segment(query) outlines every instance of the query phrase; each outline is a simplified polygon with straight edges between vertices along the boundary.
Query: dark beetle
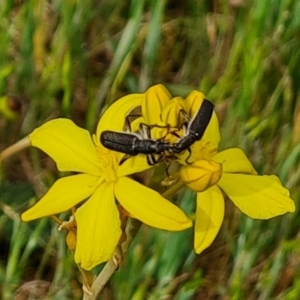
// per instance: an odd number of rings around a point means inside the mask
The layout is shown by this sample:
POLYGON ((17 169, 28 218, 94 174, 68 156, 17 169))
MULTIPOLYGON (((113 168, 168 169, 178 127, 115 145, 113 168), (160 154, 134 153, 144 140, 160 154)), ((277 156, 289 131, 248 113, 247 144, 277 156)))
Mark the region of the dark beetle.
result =
POLYGON ((189 150, 191 152, 190 148, 192 144, 201 139, 209 123, 213 113, 214 105, 209 100, 205 99, 204 100, 200 108, 191 121, 187 124, 186 134, 182 137, 175 143, 171 145, 169 151, 175 153, 179 153, 185 150, 189 150))
MULTIPOLYGON (((186 134, 182 137, 174 144, 170 144, 162 139, 156 140, 151 139, 149 136, 145 139, 133 133, 118 132, 112 131, 104 131, 101 133, 100 140, 103 146, 109 149, 126 154, 120 162, 120 165, 131 156, 135 156, 139 154, 143 154, 147 155, 147 161, 149 165, 153 165, 158 162, 159 162, 165 158, 177 158, 172 154, 178 154, 185 150, 188 150, 190 154, 186 160, 187 164, 191 153, 190 147, 195 142, 201 139, 208 125, 212 115, 214 106, 208 99, 204 99, 203 103, 191 121, 189 121, 186 127, 186 134), (159 155, 158 159, 154 155, 159 155), (164 154, 168 151, 168 155, 164 154)), ((150 127, 148 135, 150 135, 150 129, 157 125, 145 125, 150 127)), ((186 113, 182 112, 187 118, 186 113)))
POLYGON ((149 165, 153 165, 163 159, 163 154, 168 150, 169 144, 163 140, 143 139, 137 135, 133 133, 118 132, 112 131, 103 131, 100 137, 100 140, 103 145, 104 146, 109 149, 126 154, 120 162, 120 165, 128 158, 131 156, 135 156, 139 154, 143 154, 147 155, 147 161, 149 165), (161 155, 161 157, 157 159, 155 158, 155 154, 161 155))

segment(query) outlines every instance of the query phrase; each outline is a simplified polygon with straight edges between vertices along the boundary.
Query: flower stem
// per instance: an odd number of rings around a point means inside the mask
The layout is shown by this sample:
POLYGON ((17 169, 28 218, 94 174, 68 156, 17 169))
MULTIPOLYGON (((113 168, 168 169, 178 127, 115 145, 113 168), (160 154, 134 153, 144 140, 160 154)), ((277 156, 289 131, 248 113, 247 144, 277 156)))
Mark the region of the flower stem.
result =
POLYGON ((25 149, 29 147, 31 144, 29 139, 27 135, 26 137, 20 140, 19 141, 3 150, 0 154, 0 163, 6 159, 20 151, 25 149))
POLYGON ((178 182, 170 187, 170 188, 165 191, 162 195, 164 198, 168 198, 175 194, 178 191, 185 185, 182 181, 180 181, 178 182))

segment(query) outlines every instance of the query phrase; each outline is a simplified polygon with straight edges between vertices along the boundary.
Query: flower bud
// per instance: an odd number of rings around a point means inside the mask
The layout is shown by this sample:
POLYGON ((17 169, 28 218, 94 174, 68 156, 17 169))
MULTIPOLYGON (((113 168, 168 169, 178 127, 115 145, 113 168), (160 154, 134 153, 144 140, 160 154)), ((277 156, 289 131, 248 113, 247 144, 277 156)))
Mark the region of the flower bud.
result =
POLYGON ((70 231, 69 231, 66 237, 66 241, 67 245, 70 250, 75 250, 76 246, 76 234, 74 232, 70 231))
POLYGON ((190 165, 186 165, 181 168, 180 173, 182 181, 190 188, 195 191, 201 192, 214 185, 219 181, 222 175, 222 165, 218 163, 213 161, 203 160, 199 160, 190 165))

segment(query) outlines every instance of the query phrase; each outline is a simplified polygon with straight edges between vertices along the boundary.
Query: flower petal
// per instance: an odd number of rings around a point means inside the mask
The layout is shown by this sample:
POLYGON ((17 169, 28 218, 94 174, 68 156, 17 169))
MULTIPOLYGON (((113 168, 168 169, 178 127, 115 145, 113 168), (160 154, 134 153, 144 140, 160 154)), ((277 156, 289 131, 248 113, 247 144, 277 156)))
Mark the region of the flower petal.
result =
POLYGON ((203 192, 197 194, 197 199, 196 218, 195 227, 194 248, 196 253, 201 253, 205 249, 210 246, 213 241, 218 233, 223 221, 224 217, 224 201, 223 196, 221 192, 218 187, 214 186, 203 192))
POLYGON ((204 94, 196 90, 191 91, 185 100, 185 105, 187 114, 192 118, 198 111, 203 102, 203 101, 205 98, 204 94))
POLYGON ((75 216, 77 224, 77 240, 75 254, 75 260, 77 264, 80 264, 81 268, 88 270, 105 261, 107 261, 111 258, 121 236, 120 221, 119 212, 115 203, 113 192, 113 183, 106 183, 99 186, 91 198, 76 211, 75 216))
POLYGON ((91 175, 85 174, 78 174, 80 175, 68 176, 57 180, 48 191, 36 204, 21 215, 21 219, 24 221, 28 221, 42 217, 51 215, 66 211, 77 204, 90 196, 94 191, 96 187, 96 184, 99 178, 91 175))
POLYGON ((178 231, 183 230, 192 226, 192 222, 185 214, 182 210, 163 197, 155 191, 142 185, 137 182, 125 177, 119 178, 115 186, 115 195, 120 203, 133 217, 148 225, 158 228, 173 231, 178 231))
POLYGON ((185 117, 182 113, 182 111, 185 111, 185 102, 182 97, 175 97, 164 106, 163 109, 161 113, 161 118, 164 124, 168 124, 172 127, 180 127, 181 123, 186 123, 187 121, 185 117))
POLYGON ((295 206, 293 201, 289 196, 289 191, 283 187, 277 176, 262 176, 238 174, 224 174, 218 183, 218 184, 239 209, 250 217, 260 219, 267 219, 290 212, 295 212, 295 206))
POLYGON ((246 173, 254 175, 258 174, 257 173, 254 168, 252 164, 247 157, 243 151, 239 148, 232 148, 220 152, 215 155, 212 159, 217 162, 221 163, 223 168, 223 172, 226 173, 246 173))
POLYGON ((100 175, 99 162, 99 158, 97 150, 93 143, 89 132, 77 126, 69 119, 55 119, 48 122, 36 129, 29 135, 32 145, 39 148, 49 155, 56 163, 59 170, 62 171, 68 171, 81 172, 96 175, 100 175))
POLYGON ((99 140, 101 132, 105 130, 122 131, 124 127, 125 123, 126 116, 134 109, 141 105, 144 95, 135 93, 137 94, 131 94, 121 98, 113 103, 104 113, 101 117, 98 124, 96 134, 96 135, 99 140))
POLYGON ((148 169, 152 167, 147 162, 147 160, 146 155, 141 154, 136 156, 128 158, 122 165, 121 165, 118 167, 117 172, 117 177, 121 177, 133 174, 134 173, 141 172, 148 169))
POLYGON ((209 148, 211 153, 214 154, 217 152, 218 147, 221 140, 220 130, 219 128, 219 124, 217 116, 215 112, 213 112, 211 119, 206 129, 202 138, 202 141, 206 143, 209 143, 209 148))
POLYGON ((171 100, 172 96, 164 86, 160 84, 159 84, 149 88, 145 93, 141 109, 142 109, 142 114, 145 120, 146 125, 147 124, 157 124, 161 122, 161 120, 160 116, 164 106, 171 100))

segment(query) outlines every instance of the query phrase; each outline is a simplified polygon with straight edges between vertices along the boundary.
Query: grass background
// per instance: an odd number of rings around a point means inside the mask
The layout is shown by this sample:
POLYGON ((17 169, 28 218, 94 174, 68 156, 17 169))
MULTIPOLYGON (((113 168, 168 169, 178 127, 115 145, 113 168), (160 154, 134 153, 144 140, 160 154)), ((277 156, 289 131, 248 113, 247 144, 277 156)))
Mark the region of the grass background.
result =
MULTIPOLYGON (((237 146, 245 151, 260 174, 276 174, 290 190, 297 207, 295 213, 265 221, 251 219, 241 214, 230 202, 226 201, 226 216, 220 233, 212 246, 200 255, 195 255, 192 248, 192 231, 177 233, 164 232, 144 226, 131 248, 127 259, 106 287, 100 299, 174 299, 178 300, 199 299, 300 299, 300 245, 299 241, 300 153, 300 2, 296 0, 217 0, 211 1, 189 0, 185 1, 147 0, 118 1, 114 0, 91 1, 35 0, 19 1, 8 0, 0 2, 0 150, 16 142, 47 120, 59 117, 67 117, 93 132, 100 115, 110 103, 128 93, 143 92, 150 86, 159 83, 166 85, 173 95, 186 96, 193 88, 204 92, 216 105, 222 128, 222 149, 237 146)), ((33 149, 28 149, 2 163, 0 179, 0 299, 27 299, 15 291, 24 283, 39 279, 33 285, 42 295, 44 284, 53 283, 47 299, 81 299, 81 285, 78 272, 66 247, 64 237, 49 218, 23 224, 18 216, 43 194, 59 175, 53 161, 33 149)), ((182 204, 187 211, 193 211, 193 193, 181 193, 182 204)))

